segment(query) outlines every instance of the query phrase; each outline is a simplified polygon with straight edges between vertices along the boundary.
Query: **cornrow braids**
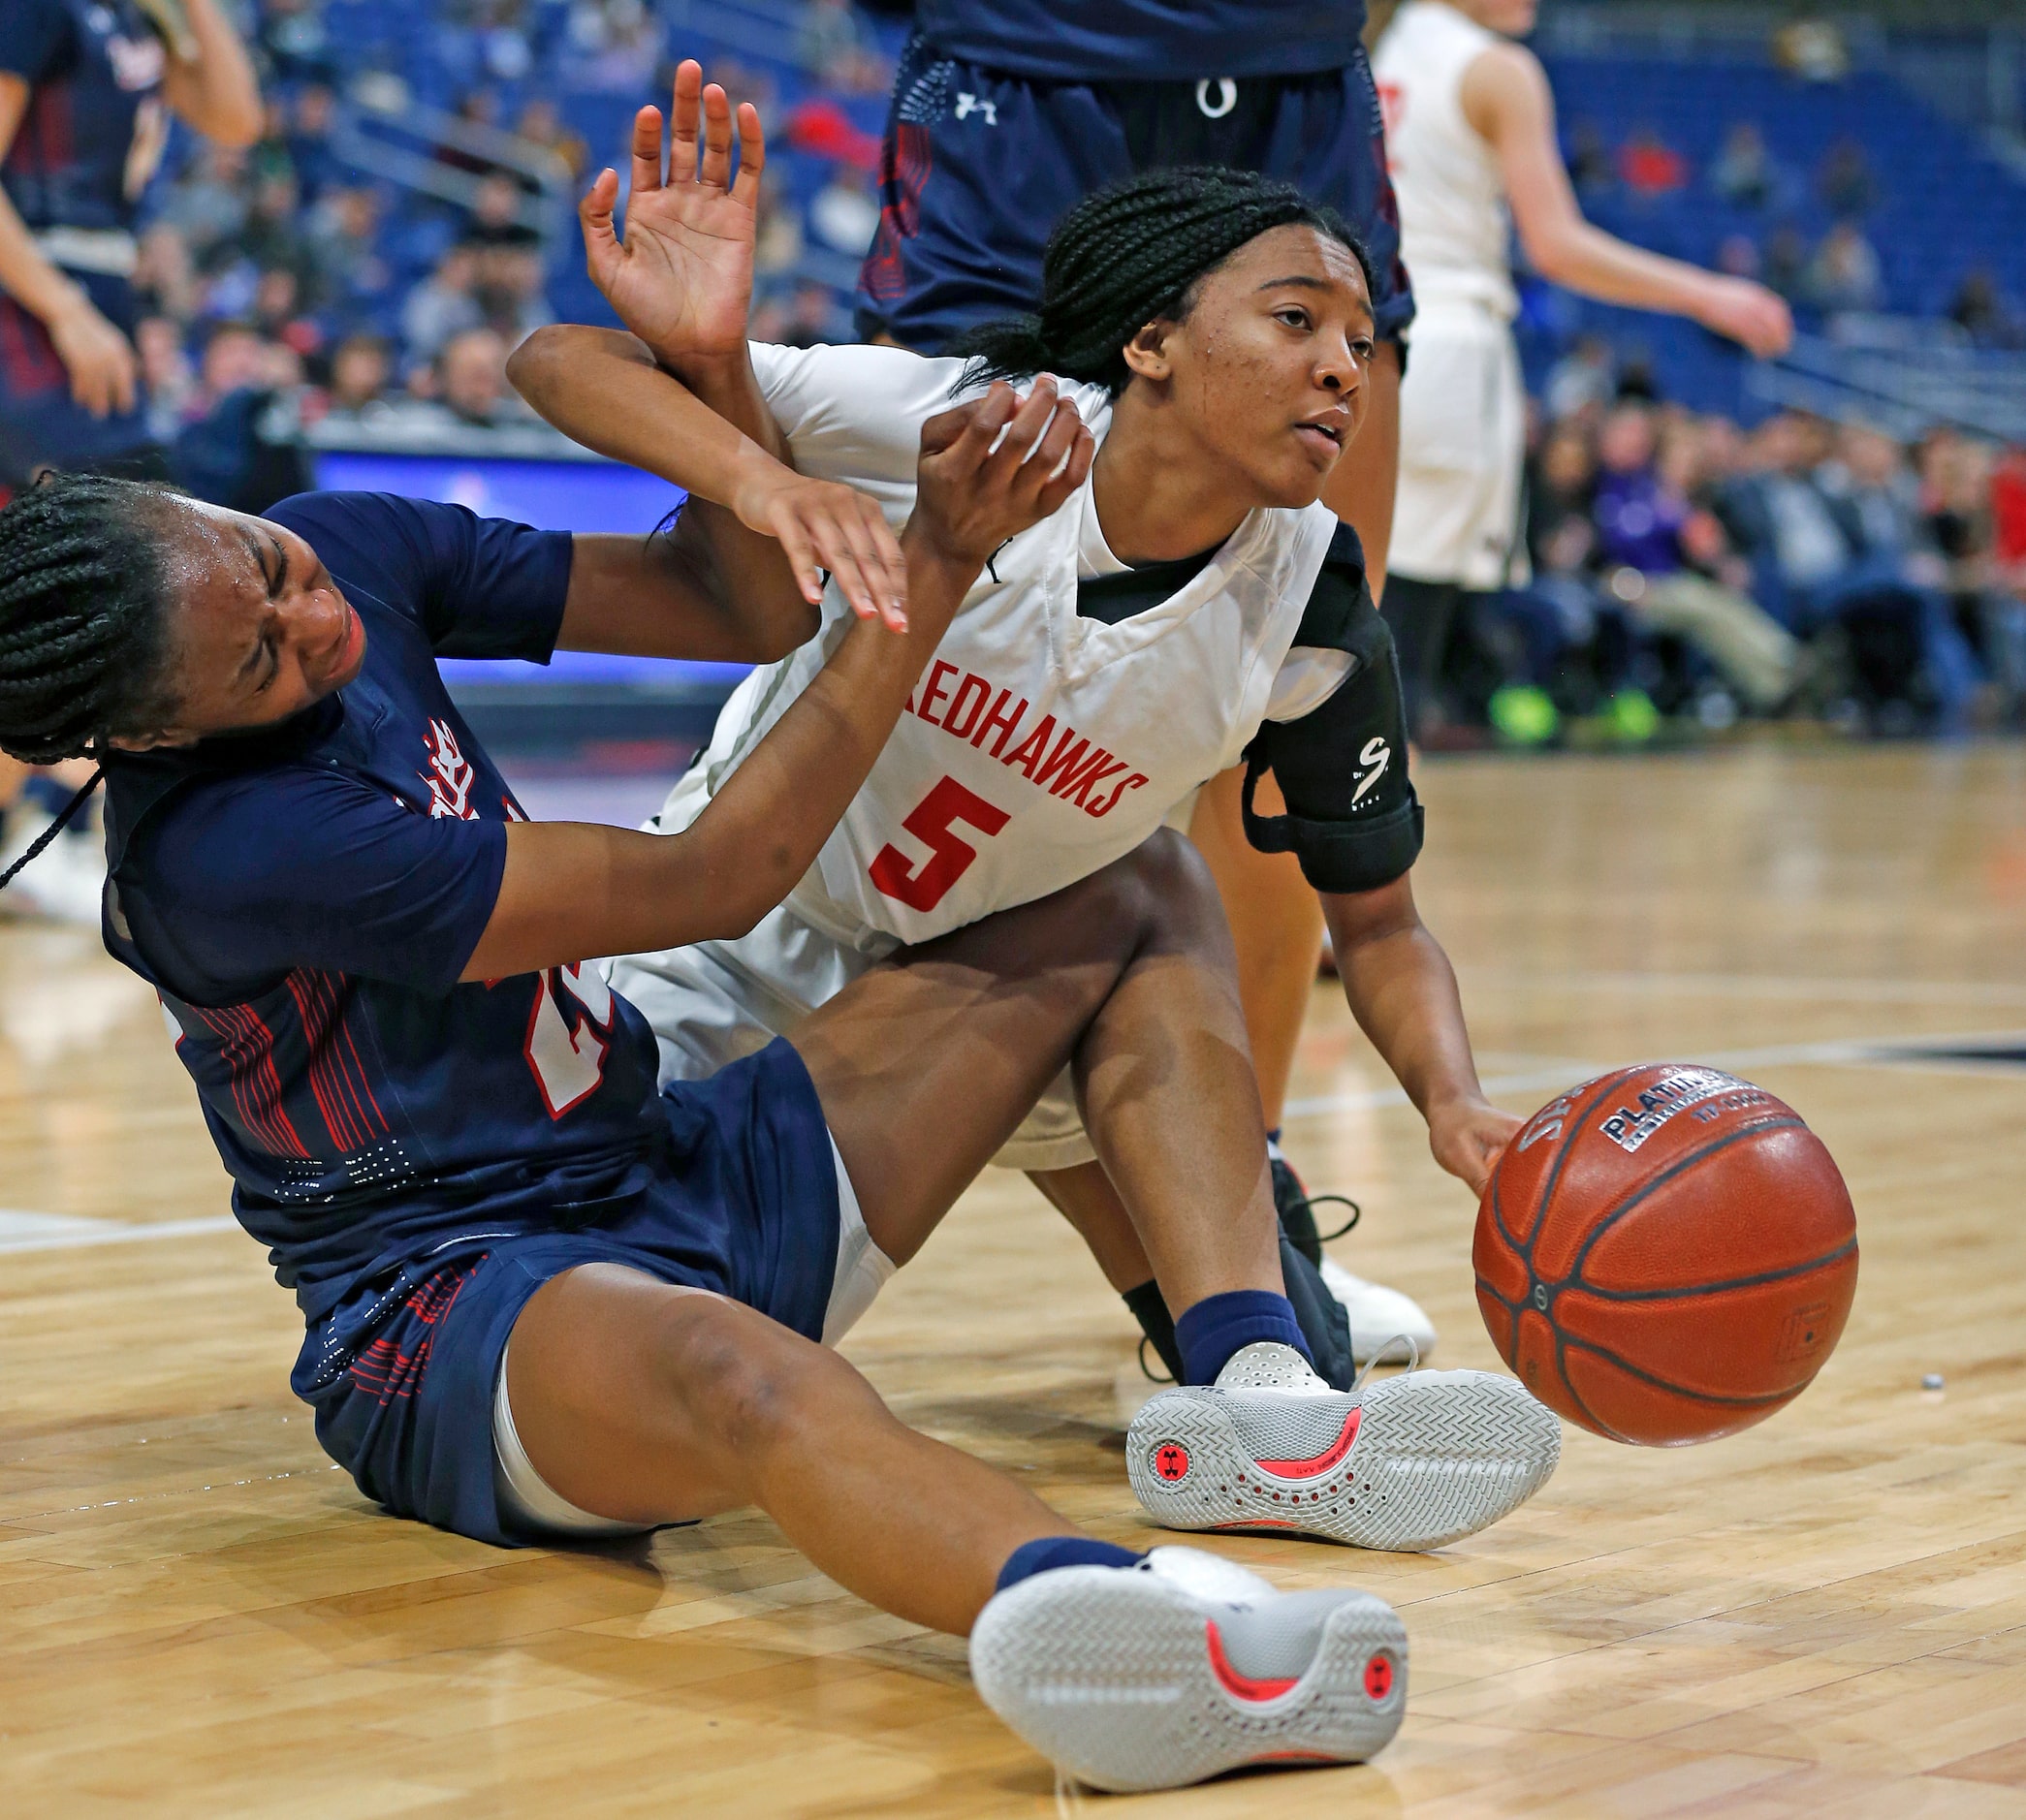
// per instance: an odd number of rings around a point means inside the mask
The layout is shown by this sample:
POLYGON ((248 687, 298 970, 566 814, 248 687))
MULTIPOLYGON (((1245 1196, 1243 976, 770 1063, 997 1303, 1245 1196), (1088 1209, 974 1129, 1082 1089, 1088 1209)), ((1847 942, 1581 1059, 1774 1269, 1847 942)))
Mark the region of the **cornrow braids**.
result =
POLYGON ((156 732, 171 708, 165 672, 169 589, 166 566, 149 523, 174 495, 157 485, 97 477, 56 476, 23 491, 0 511, 0 749, 23 763, 49 764, 102 749, 109 737, 156 732))
POLYGON ((961 337, 948 352, 971 357, 964 384, 1050 372, 1067 380, 1103 384, 1117 397, 1130 378, 1123 351, 1147 323, 1187 317, 1195 287, 1239 249, 1263 233, 1287 225, 1309 226, 1350 250, 1371 286, 1370 258, 1354 231, 1335 212, 1312 202, 1288 184, 1249 172, 1219 167, 1182 167, 1147 173, 1093 193, 1064 215, 1052 234, 1044 254, 1042 295, 1037 312, 985 325, 961 337))

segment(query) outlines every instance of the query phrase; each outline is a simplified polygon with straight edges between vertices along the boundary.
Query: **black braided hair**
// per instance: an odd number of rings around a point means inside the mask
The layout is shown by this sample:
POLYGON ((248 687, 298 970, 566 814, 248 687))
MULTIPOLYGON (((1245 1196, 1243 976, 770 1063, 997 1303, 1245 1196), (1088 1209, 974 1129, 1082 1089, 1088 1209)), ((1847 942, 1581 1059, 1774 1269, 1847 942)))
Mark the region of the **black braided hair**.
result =
POLYGON ((166 675, 170 585, 154 524, 174 494, 153 484, 86 476, 55 476, 21 492, 0 512, 0 750, 27 764, 49 764, 101 749, 110 737, 157 732, 173 706, 166 675))
POLYGON ((1257 235, 1285 225, 1309 226, 1349 249, 1372 285, 1370 258, 1354 231, 1335 212, 1312 202, 1288 184, 1250 172, 1219 167, 1180 167, 1147 173, 1097 191, 1071 209, 1054 229, 1043 256, 1043 286, 1038 312, 986 324, 959 338, 948 352, 971 357, 965 384, 1048 372, 1069 380, 1104 384, 1116 397, 1130 378, 1123 351, 1147 323, 1187 318, 1198 283, 1257 235))

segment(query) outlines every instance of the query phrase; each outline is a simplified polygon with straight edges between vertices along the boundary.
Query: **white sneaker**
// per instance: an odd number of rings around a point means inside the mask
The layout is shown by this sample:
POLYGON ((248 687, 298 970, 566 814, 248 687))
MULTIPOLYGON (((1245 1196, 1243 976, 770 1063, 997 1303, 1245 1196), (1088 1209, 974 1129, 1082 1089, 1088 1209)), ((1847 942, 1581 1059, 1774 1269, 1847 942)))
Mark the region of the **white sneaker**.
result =
POLYGON ((1403 1335, 1413 1340, 1418 1356, 1425 1359, 1437 1343, 1437 1329, 1418 1303, 1401 1291, 1358 1277, 1325 1255, 1318 1269, 1324 1285, 1345 1310, 1351 1334, 1354 1362, 1362 1366, 1384 1355, 1389 1342, 1403 1335))
POLYGON ((1405 1712, 1407 1642, 1401 1619, 1384 1601, 1348 1588, 1284 1594, 1244 1568, 1191 1549, 1170 1546, 1129 1568, 1080 1566, 1041 1572, 994 1596, 980 1615, 969 1639, 970 1665, 979 1694, 1009 1727, 1062 1771, 1102 1790, 1128 1791, 1179 1786, 1252 1764, 1364 1761, 1391 1740, 1405 1712))
MULTIPOLYGON (((36 915, 52 921, 99 928, 106 873, 103 850, 87 835, 64 832, 23 869, 0 894, 0 912, 36 915)), ((8 818, 11 836, 0 856, 0 872, 17 862, 53 819, 36 810, 18 806, 8 818)))
POLYGON ((1132 1490, 1150 1520, 1173 1529, 1286 1529, 1370 1549, 1427 1551, 1480 1530, 1511 1512, 1549 1479, 1560 1458, 1560 1422, 1514 1379, 1478 1371, 1409 1372, 1345 1393, 1292 1383, 1261 1389, 1252 1364, 1234 1372, 1249 1354, 1290 1349, 1250 1347, 1234 1358, 1216 1387, 1173 1387, 1151 1396, 1127 1428, 1127 1465, 1132 1490))

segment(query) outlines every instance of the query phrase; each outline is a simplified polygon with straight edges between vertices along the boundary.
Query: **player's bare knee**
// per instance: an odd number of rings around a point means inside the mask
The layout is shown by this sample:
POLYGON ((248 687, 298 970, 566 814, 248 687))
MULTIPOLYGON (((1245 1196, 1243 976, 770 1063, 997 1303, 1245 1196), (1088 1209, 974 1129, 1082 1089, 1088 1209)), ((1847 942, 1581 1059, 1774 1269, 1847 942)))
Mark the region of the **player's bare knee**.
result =
POLYGON ((684 1324, 662 1357, 672 1393, 680 1398, 697 1434, 727 1459, 754 1466, 819 1419, 836 1372, 850 1370, 832 1354, 732 1304, 719 1302, 715 1308, 684 1324))

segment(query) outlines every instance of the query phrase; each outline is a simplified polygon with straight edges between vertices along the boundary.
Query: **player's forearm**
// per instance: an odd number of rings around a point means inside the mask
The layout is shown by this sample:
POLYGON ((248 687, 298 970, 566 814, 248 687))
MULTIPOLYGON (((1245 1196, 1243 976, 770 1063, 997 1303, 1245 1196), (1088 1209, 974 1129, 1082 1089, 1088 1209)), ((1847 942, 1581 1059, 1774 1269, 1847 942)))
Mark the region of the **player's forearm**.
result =
POLYGON ((600 454, 669 480, 695 496, 725 506, 733 505, 739 485, 753 473, 753 462, 770 460, 765 451, 656 362, 639 338, 620 330, 558 324, 536 330, 509 358, 509 381, 538 414, 572 439, 600 454))
POLYGON ((1481 1102, 1483 1095, 1473 1059, 1454 972, 1441 946, 1411 910, 1374 927, 1368 909, 1358 898, 1322 894, 1345 995, 1358 1023, 1423 1116, 1431 1118, 1446 1107, 1481 1102))
POLYGON ((669 836, 566 824, 515 824, 508 829, 508 865, 491 919, 462 976, 466 980, 492 978, 606 955, 653 950, 742 935, 789 894, 821 850, 884 747, 909 694, 980 567, 914 536, 906 541, 911 630, 898 635, 875 621, 852 620, 827 665, 738 769, 688 831, 669 836))
POLYGON ((256 74, 242 43, 215 0, 185 0, 186 13, 197 54, 191 62, 183 62, 172 54, 163 88, 173 111, 205 136, 231 147, 250 146, 259 141, 265 122, 256 74))
POLYGON ((44 257, 10 203, 0 195, 0 289, 46 325, 68 311, 91 307, 83 291, 44 257))
POLYGON ((1693 316, 1699 312, 1710 275, 1692 265, 1637 248, 1579 219, 1557 227, 1525 242, 1530 259, 1543 278, 1604 302, 1693 316))

